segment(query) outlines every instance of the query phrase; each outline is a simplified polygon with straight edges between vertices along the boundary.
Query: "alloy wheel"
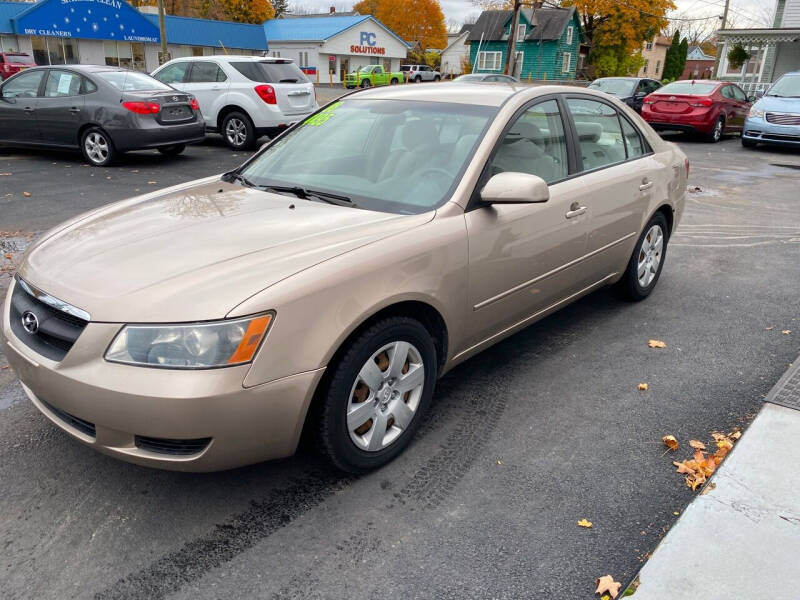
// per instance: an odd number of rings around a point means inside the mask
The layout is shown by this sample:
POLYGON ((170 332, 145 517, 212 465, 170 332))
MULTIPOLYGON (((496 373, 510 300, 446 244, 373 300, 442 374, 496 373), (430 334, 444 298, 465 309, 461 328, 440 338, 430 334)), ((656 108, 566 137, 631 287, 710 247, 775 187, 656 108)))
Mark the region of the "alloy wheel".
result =
POLYGON ((658 272, 659 266, 662 258, 664 237, 660 225, 653 225, 644 237, 639 251, 637 269, 637 276, 639 284, 642 288, 647 288, 653 280, 658 272))
POLYGON ((413 421, 422 398, 425 380, 425 370, 421 354, 414 345, 403 341, 396 341, 385 345, 375 352, 363 365, 352 387, 346 410, 346 425, 351 440, 359 449, 370 452, 380 451, 395 442, 413 421))
POLYGON ((97 132, 91 132, 86 137, 84 144, 87 155, 91 161, 97 164, 101 164, 107 160, 109 155, 109 146, 107 141, 103 135, 97 132))
POLYGON ((228 140, 233 146, 243 146, 247 138, 247 133, 246 124, 240 119, 234 117, 234 118, 229 119, 226 125, 225 133, 228 140))
POLYGON ((720 118, 716 123, 715 128, 713 133, 713 137, 715 141, 719 141, 721 139, 722 135, 723 126, 723 122, 720 118))

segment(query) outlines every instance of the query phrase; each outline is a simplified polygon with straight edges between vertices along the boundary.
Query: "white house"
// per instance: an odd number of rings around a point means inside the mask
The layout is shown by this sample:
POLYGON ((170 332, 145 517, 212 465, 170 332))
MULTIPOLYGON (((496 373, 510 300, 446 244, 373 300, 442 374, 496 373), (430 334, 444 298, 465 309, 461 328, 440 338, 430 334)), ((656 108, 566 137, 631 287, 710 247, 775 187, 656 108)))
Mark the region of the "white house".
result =
POLYGON ((470 49, 469 30, 466 25, 457 33, 453 34, 448 34, 448 45, 441 53, 441 63, 440 70, 443 75, 458 75, 462 74, 462 67, 465 62, 469 60, 470 49))

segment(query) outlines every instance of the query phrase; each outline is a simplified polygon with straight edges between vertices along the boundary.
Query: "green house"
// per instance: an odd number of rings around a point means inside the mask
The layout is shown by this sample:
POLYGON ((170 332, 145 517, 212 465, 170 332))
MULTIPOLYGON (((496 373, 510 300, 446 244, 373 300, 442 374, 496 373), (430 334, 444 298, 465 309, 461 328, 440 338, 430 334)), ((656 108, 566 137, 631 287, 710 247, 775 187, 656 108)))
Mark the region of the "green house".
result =
MULTIPOLYGON (((579 46, 584 37, 580 21, 574 7, 562 8, 521 9, 516 48, 517 55, 515 75, 521 79, 575 79, 579 55, 579 46)), ((488 73, 502 73, 505 66, 508 38, 513 17, 513 10, 489 10, 483 12, 470 30, 469 38, 470 48, 470 60, 475 72, 488 73)))

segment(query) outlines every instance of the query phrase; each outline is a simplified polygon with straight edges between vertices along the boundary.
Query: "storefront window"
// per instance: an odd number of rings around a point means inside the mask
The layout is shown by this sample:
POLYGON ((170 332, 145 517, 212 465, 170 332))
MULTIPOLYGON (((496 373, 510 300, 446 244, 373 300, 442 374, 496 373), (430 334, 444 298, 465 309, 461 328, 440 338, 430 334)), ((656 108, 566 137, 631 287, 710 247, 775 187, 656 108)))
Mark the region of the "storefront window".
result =
POLYGON ((140 43, 123 42, 105 41, 104 44, 106 65, 119 67, 142 71, 145 71, 144 44, 140 43))
POLYGON ((47 48, 46 39, 43 37, 33 36, 31 40, 33 52, 33 57, 37 65, 50 65, 47 48))
POLYGON ((125 68, 132 69, 132 51, 130 42, 117 42, 117 49, 119 60, 119 66, 125 68))
POLYGON ((31 37, 34 59, 37 65, 77 64, 79 62, 78 57, 78 44, 77 40, 42 37, 31 37))
POLYGON ((199 46, 192 46, 191 48, 192 52, 192 56, 202 56, 204 55, 203 51, 203 47, 199 46))
POLYGON ((111 66, 119 66, 119 55, 118 57, 116 42, 110 41, 104 41, 105 59, 105 64, 111 66))
POLYGON ((5 52, 19 52, 19 47, 16 36, 10 36, 0 35, 0 51, 5 52))

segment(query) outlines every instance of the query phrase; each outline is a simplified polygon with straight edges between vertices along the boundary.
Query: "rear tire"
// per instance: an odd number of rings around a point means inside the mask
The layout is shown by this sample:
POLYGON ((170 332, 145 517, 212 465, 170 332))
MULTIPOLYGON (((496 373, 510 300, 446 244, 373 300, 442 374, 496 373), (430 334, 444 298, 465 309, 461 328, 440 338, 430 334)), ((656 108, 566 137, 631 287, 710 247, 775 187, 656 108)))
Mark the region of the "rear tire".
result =
POLYGON ((705 138, 707 142, 712 143, 719 142, 722 138, 724 131, 725 120, 723 116, 720 116, 715 123, 714 127, 710 133, 706 134, 705 138))
POLYGON ((411 441, 430 403, 437 376, 436 350, 430 334, 419 321, 406 317, 392 317, 377 322, 352 340, 331 370, 331 378, 323 389, 316 419, 316 429, 320 450, 334 466, 346 472, 359 474, 381 467, 399 455, 411 441), (399 362, 394 363, 393 356, 399 356, 399 362), (418 375, 405 380, 414 371, 418 375))
POLYGON ((390 82, 390 85, 397 85, 399 82, 397 78, 392 78, 390 82))
POLYGON ((255 145, 257 138, 253 124, 249 117, 243 112, 234 111, 226 115, 223 120, 220 129, 227 145, 234 150, 245 150, 250 149, 255 145))
POLYGON ((90 165, 102 167, 110 166, 115 160, 117 153, 111 140, 107 133, 98 127, 91 127, 85 131, 81 137, 81 150, 85 159, 90 165))
POLYGON ((437 82, 439 82, 441 78, 438 75, 434 77, 434 81, 437 82))
POLYGON ((421 76, 416 76, 414 80, 415 83, 421 83, 422 81, 422 80, 421 76))
POLYGON ((156 149, 162 154, 166 156, 176 156, 180 154, 185 150, 186 146, 185 144, 174 144, 172 145, 160 147, 156 149))
POLYGON ((667 220, 662 212, 657 212, 648 222, 638 240, 623 277, 618 284, 620 290, 624 296, 633 301, 640 301, 648 297, 655 287, 658 281, 664 264, 669 236, 667 220))

